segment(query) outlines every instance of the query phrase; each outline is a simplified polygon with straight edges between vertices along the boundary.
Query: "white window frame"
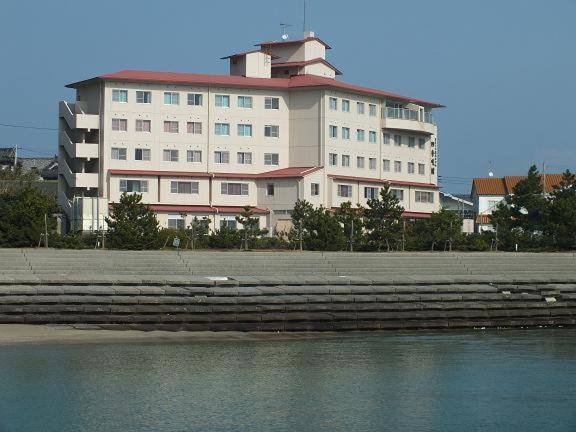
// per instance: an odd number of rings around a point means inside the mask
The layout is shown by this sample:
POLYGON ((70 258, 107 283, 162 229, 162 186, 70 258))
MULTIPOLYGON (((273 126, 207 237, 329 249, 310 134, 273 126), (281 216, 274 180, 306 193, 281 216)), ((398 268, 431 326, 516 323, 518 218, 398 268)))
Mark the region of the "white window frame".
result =
POLYGON ((179 105, 180 96, 178 92, 164 92, 164 105, 179 105))
POLYGON ((145 119, 136 119, 135 122, 135 132, 151 133, 151 120, 145 119), (148 124, 148 130, 144 130, 143 124, 148 124))
POLYGON ((264 136, 267 137, 278 138, 279 136, 279 125, 265 125, 264 128, 264 136))
POLYGON ((342 108, 342 112, 350 112, 350 100, 348 99, 342 99, 341 104, 342 108))
POLYGON ((394 172, 397 173, 401 173, 402 171, 402 161, 399 161, 395 160, 394 163, 394 172))
POLYGON ((377 143, 377 132, 375 131, 369 131, 369 142, 372 143, 377 143))
POLYGON ((340 197, 348 198, 352 197, 353 193, 353 189, 352 185, 344 184, 338 184, 337 187, 337 195, 340 197), (346 192, 344 194, 344 191, 348 191, 346 192))
POLYGON ((230 95, 222 94, 216 94, 215 97, 215 106, 221 108, 230 108, 230 95))
POLYGON ((237 106, 238 108, 251 109, 253 108, 253 100, 252 96, 238 96, 237 99, 237 106))
POLYGON ((364 198, 367 199, 374 199, 378 198, 379 192, 379 188, 377 187, 364 186, 364 198))
POLYGON ((376 170, 377 168, 377 163, 376 158, 369 158, 369 169, 372 170, 376 170))
POLYGON ((214 154, 214 163, 219 164, 228 164, 229 162, 229 151, 215 151, 214 154))
POLYGON ((350 156, 348 155, 341 155, 341 163, 342 167, 350 167, 350 156))
POLYGON ((199 182, 195 181, 171 181, 170 186, 171 184, 171 188, 170 192, 173 194, 176 194, 195 195, 199 194, 199 182), (181 192, 180 190, 180 186, 185 184, 189 184, 190 186, 190 192, 181 192))
POLYGON ((350 140, 350 128, 348 127, 342 127, 342 139, 345 140, 350 140))
POLYGON ((249 183, 229 182, 221 182, 221 195, 246 196, 250 195, 249 194, 249 183), (239 187, 238 191, 241 193, 230 193, 235 192, 237 187, 239 187), (233 187, 234 189, 232 192, 229 187, 233 187))
POLYGON ((237 152, 237 162, 238 164, 247 165, 251 165, 252 163, 252 152, 237 152))
POLYGON ((275 194, 275 184, 273 183, 267 183, 266 186, 266 196, 274 196, 275 194))
POLYGON ((166 162, 178 162, 179 158, 179 150, 177 149, 163 149, 163 161, 166 162), (169 158, 167 160, 167 158, 168 153, 169 154, 169 158))
POLYGON ((152 93, 151 91, 147 91, 139 90, 140 91, 136 91, 136 103, 141 104, 151 104, 152 102, 152 93))
POLYGON ((127 149, 124 147, 112 147, 111 150, 111 159, 114 160, 127 160, 127 149))
POLYGON ((230 136, 230 123, 215 123, 214 126, 214 131, 215 135, 220 136, 230 136), (224 128, 225 130, 226 128, 227 132, 228 133, 222 133, 224 128))
POLYGON ((357 141, 360 142, 364 142, 365 140, 365 130, 363 129, 357 129, 357 141))
POLYGON ((373 117, 377 116, 377 106, 374 104, 369 104, 369 116, 373 117))
POLYGON ((329 137, 334 139, 338 138, 338 127, 335 125, 329 125, 329 137))
POLYGON ((329 153, 329 165, 332 166, 337 166, 337 161, 338 155, 335 153, 329 153))
POLYGON ((320 184, 318 183, 311 183, 311 196, 319 196, 320 192, 320 184))
POLYGON ((252 124, 237 124, 237 135, 243 137, 252 137, 252 128, 253 130, 252 124))
POLYGON ((176 134, 179 133, 179 122, 177 121, 173 121, 165 120, 163 123, 163 129, 164 133, 172 133, 176 134))
POLYGON ((264 153, 264 165, 271 166, 278 166, 279 164, 279 154, 277 153, 264 153), (276 163, 273 162, 276 161, 276 163))
POLYGON ((202 133, 203 127, 202 122, 187 122, 187 127, 186 129, 187 133, 192 134, 196 134, 201 135, 202 133))
POLYGON ((265 103, 264 105, 265 109, 273 109, 278 110, 279 108, 279 98, 277 97, 265 97, 265 103))
POLYGON ((128 126, 128 120, 123 118, 112 118, 112 131, 121 132, 127 132, 128 126), (119 127, 124 124, 124 128, 119 127))
POLYGON ((365 157, 359 156, 357 156, 357 168, 361 169, 365 168, 365 157))
POLYGON ((390 172, 391 170, 391 160, 389 159, 383 159, 382 170, 385 172, 390 172))
POLYGON ((187 105, 190 106, 202 106, 203 104, 203 94, 199 93, 188 93, 187 96, 187 105))
POLYGON ((122 89, 113 89, 112 92, 112 100, 113 102, 122 103, 127 103, 128 101, 128 90, 122 89), (121 95, 124 95, 125 100, 121 100, 122 98, 118 97, 121 95))
POLYGON ((187 150, 187 162, 192 163, 201 163, 202 161, 202 151, 200 150, 187 150))
POLYGON ((119 188, 120 192, 133 193, 148 193, 148 182, 149 181, 145 180, 119 179, 119 188), (137 182, 139 185, 139 190, 137 191, 132 190, 128 190, 128 185, 133 186, 130 188, 134 189, 134 186, 137 182))
POLYGON ((338 99, 335 97, 330 97, 329 100, 329 109, 332 110, 337 110, 338 108, 338 99))
POLYGON ((357 102, 357 114, 363 115, 364 113, 365 115, 365 103, 361 102, 357 102))
POLYGON ((151 159, 151 150, 146 148, 135 148, 134 159, 134 160, 141 161, 150 161, 151 159), (139 160, 136 155, 139 150, 141 154, 141 158, 139 160))

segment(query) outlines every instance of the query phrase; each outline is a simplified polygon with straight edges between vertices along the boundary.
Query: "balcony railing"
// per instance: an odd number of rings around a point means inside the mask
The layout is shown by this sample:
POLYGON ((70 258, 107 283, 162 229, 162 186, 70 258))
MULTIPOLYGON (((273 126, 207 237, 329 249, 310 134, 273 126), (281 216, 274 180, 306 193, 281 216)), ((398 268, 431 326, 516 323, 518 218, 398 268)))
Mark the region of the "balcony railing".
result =
POLYGON ((423 112, 422 114, 417 110, 405 108, 387 107, 384 109, 385 117, 395 119, 403 119, 407 120, 418 121, 433 124, 435 124, 434 119, 431 112, 423 112))

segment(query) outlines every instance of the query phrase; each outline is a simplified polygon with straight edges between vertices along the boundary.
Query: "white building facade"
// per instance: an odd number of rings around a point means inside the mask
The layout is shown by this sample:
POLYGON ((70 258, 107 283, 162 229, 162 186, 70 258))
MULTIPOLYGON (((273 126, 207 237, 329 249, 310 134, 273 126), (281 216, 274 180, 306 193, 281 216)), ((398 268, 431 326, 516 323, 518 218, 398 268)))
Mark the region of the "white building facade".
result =
POLYGON ((298 198, 332 209, 347 201, 362 204, 379 193, 382 184, 389 183, 409 218, 427 217, 439 208, 437 179, 438 133, 431 112, 442 105, 341 82, 335 78, 341 73, 325 59, 327 44, 309 32, 303 40, 261 43, 255 51, 229 56, 231 75, 210 75, 138 71, 124 71, 67 85, 76 90, 76 102, 60 102, 59 169, 59 202, 66 214, 69 229, 76 231, 103 229, 110 204, 118 201, 123 192, 137 192, 157 213, 161 225, 174 228, 187 225, 193 217, 209 216, 215 229, 223 224, 233 225, 243 206, 249 205, 260 219, 260 226, 271 231, 287 229, 291 211, 298 198))

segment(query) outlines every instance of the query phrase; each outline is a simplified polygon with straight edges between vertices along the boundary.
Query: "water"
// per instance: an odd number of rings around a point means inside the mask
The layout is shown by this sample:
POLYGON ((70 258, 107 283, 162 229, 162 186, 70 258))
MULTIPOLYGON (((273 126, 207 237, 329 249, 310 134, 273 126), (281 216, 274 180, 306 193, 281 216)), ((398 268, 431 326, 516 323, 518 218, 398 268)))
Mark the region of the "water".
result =
POLYGON ((172 343, 77 345, 16 345, 0 347, 0 432, 179 431, 247 431, 262 432, 299 431, 518 431, 527 432, 576 431, 576 329, 546 329, 539 330, 481 331, 422 333, 372 333, 294 340, 189 342, 185 344, 172 343))

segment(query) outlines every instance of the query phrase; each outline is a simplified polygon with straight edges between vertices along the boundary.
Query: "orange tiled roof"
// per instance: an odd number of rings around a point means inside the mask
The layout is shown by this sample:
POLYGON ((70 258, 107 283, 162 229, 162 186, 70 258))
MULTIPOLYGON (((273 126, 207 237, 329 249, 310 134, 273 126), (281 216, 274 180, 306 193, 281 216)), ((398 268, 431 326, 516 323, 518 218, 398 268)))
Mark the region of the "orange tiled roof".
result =
MULTIPOLYGON (((520 181, 527 178, 527 176, 506 176, 502 178, 475 178, 473 181, 473 188, 477 195, 486 195, 505 196, 513 193, 513 189, 517 184, 520 181)), ((556 186, 560 184, 562 178, 562 174, 545 174, 546 192, 551 193, 556 186)))
POLYGON ((477 225, 478 224, 483 225, 491 224, 491 220, 490 215, 486 214, 481 214, 477 216, 475 221, 477 225))

